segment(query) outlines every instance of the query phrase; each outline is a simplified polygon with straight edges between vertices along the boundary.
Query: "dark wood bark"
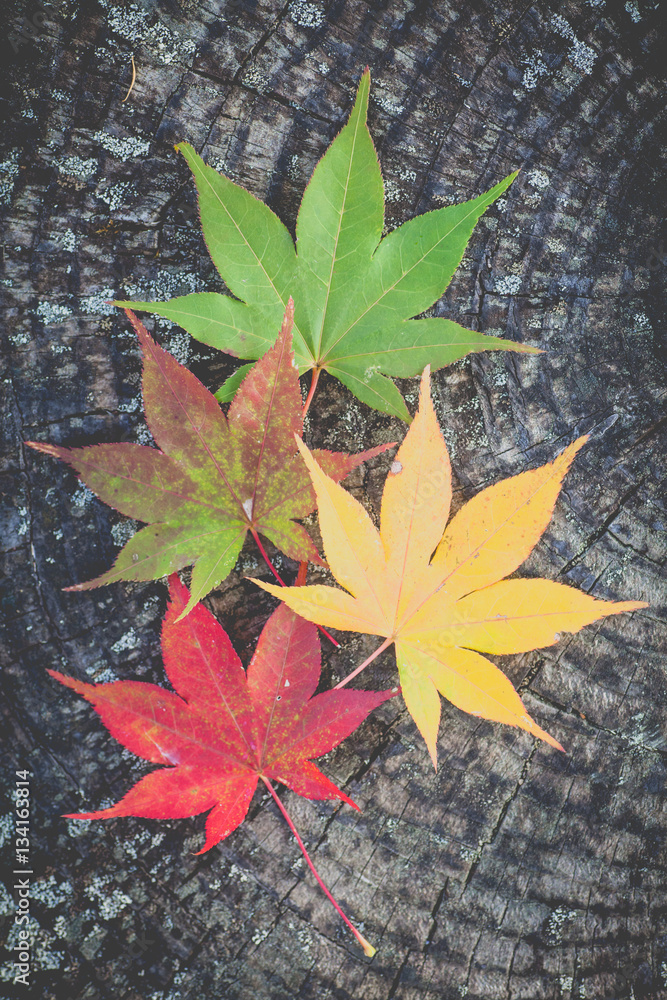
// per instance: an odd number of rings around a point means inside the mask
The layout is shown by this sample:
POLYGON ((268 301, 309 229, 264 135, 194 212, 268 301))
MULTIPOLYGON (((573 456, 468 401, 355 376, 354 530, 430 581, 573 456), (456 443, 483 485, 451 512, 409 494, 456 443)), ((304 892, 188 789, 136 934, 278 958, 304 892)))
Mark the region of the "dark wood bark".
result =
MULTIPOLYGON (((667 988, 665 742, 665 348, 660 301, 665 259, 659 220, 664 47, 657 4, 585 2, 555 5, 502 2, 308 2, 185 0, 139 5, 59 0, 45 8, 7 4, 3 57, 8 83, 1 175, 5 211, 3 292, 7 300, 3 381, 3 759, 8 817, 16 768, 31 770, 32 914, 38 925, 31 989, 5 984, 19 996, 169 1000, 273 998, 535 1000, 658 998, 667 988), (364 811, 285 797, 325 879, 379 951, 366 961, 312 881, 273 803, 257 796, 248 821, 218 849, 197 858, 203 820, 70 823, 60 814, 115 801, 143 769, 110 738, 90 708, 48 678, 47 666, 85 678, 132 677, 164 683, 158 639, 166 592, 163 584, 119 585, 82 595, 60 589, 108 568, 124 534, 122 519, 86 493, 66 468, 23 447, 26 438, 73 445, 144 438, 137 345, 124 317, 103 303, 113 295, 165 297, 218 284, 192 215, 193 187, 172 143, 187 138, 211 162, 264 198, 291 227, 310 171, 349 112, 358 75, 367 62, 373 73, 370 121, 387 185, 389 226, 431 208, 478 193, 518 166, 523 171, 505 199, 485 216, 437 313, 546 349, 540 357, 480 355, 436 373, 433 390, 453 459, 459 503, 482 486, 544 462, 581 432, 592 436, 568 478, 551 526, 521 573, 566 581, 605 598, 647 599, 650 610, 608 620, 547 650, 501 660, 535 718, 567 746, 563 756, 522 733, 467 716, 444 703, 438 774, 400 703, 387 704, 325 764, 364 811), (34 37, 11 37, 31 17, 34 37), (125 104, 134 54, 138 80, 125 104)), ((312 443, 354 450, 401 436, 404 427, 356 403, 338 383, 323 378, 309 425, 312 443)), ((272 602, 243 578, 262 568, 249 544, 239 566, 209 602, 247 661, 272 602)), ((153 326, 162 343, 215 388, 236 364, 162 323, 153 326)), ((325 682, 340 677, 374 648, 372 639, 345 637, 341 652, 325 649, 325 682)), ((352 479, 353 490, 376 509, 388 462, 382 457, 352 479)), ((395 683, 393 654, 369 668, 366 686, 395 683)), ((2 934, 12 941, 11 875, 2 934)), ((6 859, 13 866, 13 832, 7 819, 6 859)), ((415 384, 401 384, 413 406, 415 384)))

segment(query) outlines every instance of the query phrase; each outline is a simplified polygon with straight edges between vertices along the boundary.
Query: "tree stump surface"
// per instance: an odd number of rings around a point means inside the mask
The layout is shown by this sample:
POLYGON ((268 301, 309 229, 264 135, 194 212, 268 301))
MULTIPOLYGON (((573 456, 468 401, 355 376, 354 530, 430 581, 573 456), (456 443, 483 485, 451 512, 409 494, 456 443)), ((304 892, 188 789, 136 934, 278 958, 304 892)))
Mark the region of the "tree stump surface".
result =
MULTIPOLYGON (((8 2, 2 43, 9 117, 2 133, 3 267, 3 581, 2 723, 5 790, 0 828, 8 870, 1 931, 9 950, 14 944, 14 771, 30 770, 32 985, 14 985, 10 950, 2 956, 5 995, 56 1000, 284 1000, 456 1000, 626 1000, 667 996, 665 581, 666 529, 665 347, 659 294, 665 273, 664 235, 659 228, 664 43, 654 2, 509 3, 223 0, 128 3, 58 0, 42 7, 8 2), (48 678, 45 667, 95 681, 129 677, 166 684, 158 637, 167 594, 163 583, 112 586, 83 594, 61 589, 106 570, 134 526, 90 495, 68 468, 23 446, 30 439, 67 445, 150 440, 142 413, 137 339, 111 298, 162 298, 220 286, 200 234, 189 172, 172 145, 186 139, 212 164, 267 201, 291 229, 311 170, 349 114, 359 74, 368 63, 373 71, 369 121, 385 177, 389 229, 423 211, 472 197, 520 166, 519 179, 479 224, 454 281, 432 313, 545 349, 541 356, 475 355, 433 375, 433 395, 453 461, 456 507, 482 487, 550 460, 579 433, 591 434, 567 479, 551 525, 520 573, 565 581, 605 599, 647 599, 651 608, 603 621, 542 651, 496 659, 521 692, 531 715, 567 747, 563 755, 519 731, 470 717, 443 702, 437 775, 401 700, 388 702, 323 765, 363 809, 284 797, 333 894, 379 950, 367 961, 313 881, 274 803, 258 793, 242 828, 201 857, 203 819, 67 821, 61 815, 115 802, 148 768, 112 740, 89 705, 48 678), (126 101, 133 54, 138 76, 126 101)), ((404 425, 359 404, 337 381, 324 377, 308 422, 311 444, 353 451, 403 437, 404 425)), ((266 570, 249 542, 235 571, 208 601, 246 663, 274 601, 244 578, 266 570)), ((149 317, 158 340, 215 390, 238 362, 149 317)), ((324 644, 323 686, 331 686, 375 648, 376 638, 343 634, 341 651, 324 644)), ((391 456, 380 456, 349 479, 351 490, 376 513, 391 456)), ((387 653, 363 675, 366 688, 396 684, 394 653, 387 653)), ((414 409, 416 381, 398 383, 414 409)))

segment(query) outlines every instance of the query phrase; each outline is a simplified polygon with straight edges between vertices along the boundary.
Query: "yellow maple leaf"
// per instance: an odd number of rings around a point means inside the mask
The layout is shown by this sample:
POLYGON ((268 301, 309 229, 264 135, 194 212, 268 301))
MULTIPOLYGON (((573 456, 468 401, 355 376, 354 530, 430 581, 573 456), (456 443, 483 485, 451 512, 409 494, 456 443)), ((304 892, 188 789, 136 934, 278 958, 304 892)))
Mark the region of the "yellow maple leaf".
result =
POLYGON ((324 550, 333 576, 345 590, 321 585, 284 588, 254 580, 304 618, 320 625, 386 637, 381 649, 394 643, 403 696, 437 767, 437 737, 440 719, 440 693, 462 710, 484 718, 518 726, 562 750, 562 746, 531 719, 509 679, 481 653, 503 654, 523 652, 557 643, 561 632, 575 632, 599 618, 647 606, 641 601, 605 602, 562 584, 543 579, 503 579, 516 570, 532 551, 550 520, 564 476, 587 437, 580 437, 548 464, 507 479, 481 491, 460 509, 447 526, 451 501, 451 470, 447 449, 433 409, 428 367, 422 376, 419 408, 384 484, 379 532, 360 503, 323 472, 304 444, 298 441, 316 492, 324 550))

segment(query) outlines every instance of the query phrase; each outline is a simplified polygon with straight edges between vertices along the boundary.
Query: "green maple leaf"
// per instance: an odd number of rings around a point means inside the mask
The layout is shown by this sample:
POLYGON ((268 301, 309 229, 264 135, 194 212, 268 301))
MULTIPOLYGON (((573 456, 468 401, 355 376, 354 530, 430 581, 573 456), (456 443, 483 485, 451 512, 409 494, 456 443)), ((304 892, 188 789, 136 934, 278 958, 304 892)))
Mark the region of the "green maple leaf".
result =
MULTIPOLYGON (((364 71, 350 119, 319 162, 304 193, 296 225, 297 249, 289 232, 268 206, 203 162, 191 146, 184 142, 177 146, 191 168, 197 188, 204 237, 213 261, 231 294, 197 293, 162 302, 116 302, 121 306, 155 313, 176 322, 198 340, 242 358, 258 358, 268 347, 291 295, 295 301, 294 351, 300 374, 312 369, 315 380, 323 369, 336 377, 367 405, 410 421, 405 402, 390 377, 418 376, 427 363, 434 369, 451 363, 471 352, 504 349, 537 354, 536 349, 466 329, 445 318, 412 319, 440 299, 460 261, 478 218, 514 181, 515 172, 475 199, 422 214, 382 237, 384 222, 384 191, 380 167, 366 121, 371 72, 364 71)), ((239 379, 223 386, 219 400, 231 399, 239 379)))

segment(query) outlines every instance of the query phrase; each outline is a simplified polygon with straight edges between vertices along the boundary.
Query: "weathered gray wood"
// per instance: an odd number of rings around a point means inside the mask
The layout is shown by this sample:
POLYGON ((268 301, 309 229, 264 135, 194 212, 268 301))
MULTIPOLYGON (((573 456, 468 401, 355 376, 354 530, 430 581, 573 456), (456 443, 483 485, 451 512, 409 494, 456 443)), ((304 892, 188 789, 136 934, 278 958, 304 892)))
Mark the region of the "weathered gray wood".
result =
MULTIPOLYGON (((141 5, 73 0, 44 7, 49 20, 14 52, 7 34, 38 8, 10 4, 4 45, 11 119, 3 132, 4 259, 3 501, 3 771, 11 791, 16 767, 32 770, 33 915, 39 924, 32 991, 40 998, 186 1000, 309 998, 531 1000, 658 998, 667 990, 665 743, 665 357, 659 298, 665 263, 659 220, 664 47, 655 3, 563 2, 558 10, 512 2, 305 2, 190 0, 141 5), (457 478, 456 504, 484 485, 548 460, 578 433, 592 435, 566 482, 552 525, 522 572, 568 581, 602 597, 648 599, 650 610, 606 621, 545 651, 501 660, 532 712, 567 747, 563 756, 523 734, 471 718, 444 704, 439 773, 435 775, 413 724, 398 703, 386 705, 325 764, 364 812, 287 797, 297 823, 334 892, 380 950, 372 963, 363 958, 308 875, 274 806, 257 798, 248 822, 216 850, 197 858, 203 821, 121 820, 89 824, 64 821, 60 814, 116 800, 143 769, 110 739, 89 707, 47 678, 46 666, 87 678, 136 677, 163 683, 158 634, 166 593, 160 583, 65 595, 60 588, 108 568, 123 535, 123 520, 85 493, 67 469, 22 447, 25 438, 76 444, 146 439, 139 402, 139 355, 125 319, 103 303, 115 293, 164 295, 219 286, 190 212, 193 191, 172 143, 184 139, 270 204, 292 228, 302 190, 317 159, 347 116, 360 70, 368 62, 373 74, 370 120, 387 184, 389 226, 448 201, 470 197, 519 166, 523 172, 502 203, 487 213, 437 314, 545 348, 542 357, 477 356, 436 374, 433 388, 457 478), (134 53, 137 83, 124 104, 134 53)), ((338 383, 323 378, 309 432, 315 444, 355 449, 400 437, 404 428, 355 402, 338 383)), ((246 660, 272 602, 243 578, 262 569, 249 545, 237 571, 209 601, 246 660)), ((162 342, 216 388, 234 365, 162 323, 154 327, 162 342)), ((325 649, 327 682, 341 676, 373 648, 374 639, 347 637, 340 653, 325 649)), ((387 464, 382 457, 351 481, 355 492, 377 508, 387 464)), ((392 655, 368 670, 368 686, 395 682, 392 655)), ((414 404, 415 385, 401 385, 414 404)))

